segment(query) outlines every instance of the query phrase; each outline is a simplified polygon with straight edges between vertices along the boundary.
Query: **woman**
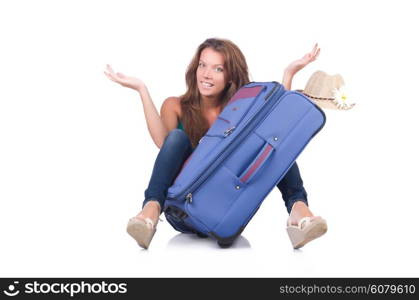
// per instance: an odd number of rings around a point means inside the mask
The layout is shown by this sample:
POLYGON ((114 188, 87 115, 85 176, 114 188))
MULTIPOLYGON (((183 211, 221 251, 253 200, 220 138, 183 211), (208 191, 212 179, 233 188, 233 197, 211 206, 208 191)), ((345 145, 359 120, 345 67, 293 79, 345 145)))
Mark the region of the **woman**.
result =
MULTIPOLYGON (((219 39, 208 39, 199 46, 186 72, 187 91, 182 97, 169 97, 163 102, 160 116, 152 101, 145 84, 139 79, 119 73, 115 73, 108 64, 105 74, 109 79, 120 84, 125 87, 131 88, 139 92, 143 105, 148 129, 155 144, 160 150, 155 163, 149 185, 146 191, 142 209, 135 217, 130 219, 127 230, 140 246, 147 249, 156 230, 156 226, 164 204, 168 190, 184 163, 198 143, 199 139, 203 136, 217 118, 228 101, 239 88, 249 82, 248 69, 245 58, 239 48, 229 40, 219 39)), ((297 164, 295 162, 277 186, 280 190, 289 214, 287 229, 296 232, 289 235, 294 248, 299 248, 311 240, 320 236, 326 231, 326 223, 322 218, 313 216, 312 212, 308 209, 307 195, 302 182, 297 164)), ((307 54, 302 58, 293 62, 285 69, 282 83, 286 89, 290 90, 293 76, 300 70, 318 57, 320 50, 316 44, 311 52, 307 54)))

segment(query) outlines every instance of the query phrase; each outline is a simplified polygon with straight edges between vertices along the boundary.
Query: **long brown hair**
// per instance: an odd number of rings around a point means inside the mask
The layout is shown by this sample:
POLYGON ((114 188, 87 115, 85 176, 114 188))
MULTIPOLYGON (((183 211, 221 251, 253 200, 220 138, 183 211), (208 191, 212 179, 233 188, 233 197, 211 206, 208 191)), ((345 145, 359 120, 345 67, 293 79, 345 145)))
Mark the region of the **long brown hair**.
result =
POLYGON ((200 138, 206 133, 209 128, 208 124, 201 111, 201 97, 198 89, 197 82, 196 73, 198 66, 201 53, 205 48, 210 48, 222 54, 225 60, 226 80, 228 82, 217 104, 222 110, 228 101, 239 88, 249 82, 248 67, 244 56, 239 48, 231 41, 224 39, 211 38, 204 41, 198 48, 193 58, 186 71, 186 80, 187 90, 185 94, 180 97, 182 113, 181 121, 184 126, 184 130, 191 140, 192 147, 196 147, 200 138))

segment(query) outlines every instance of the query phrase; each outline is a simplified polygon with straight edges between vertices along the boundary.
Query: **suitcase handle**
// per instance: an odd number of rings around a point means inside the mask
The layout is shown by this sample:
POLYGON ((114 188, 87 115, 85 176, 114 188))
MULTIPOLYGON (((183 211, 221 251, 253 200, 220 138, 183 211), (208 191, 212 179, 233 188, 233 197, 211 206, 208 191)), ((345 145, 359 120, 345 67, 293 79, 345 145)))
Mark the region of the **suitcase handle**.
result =
POLYGON ((261 169, 272 153, 274 149, 272 145, 267 142, 265 144, 255 158, 245 170, 239 177, 241 182, 245 183, 249 183, 250 181, 258 172, 261 169))

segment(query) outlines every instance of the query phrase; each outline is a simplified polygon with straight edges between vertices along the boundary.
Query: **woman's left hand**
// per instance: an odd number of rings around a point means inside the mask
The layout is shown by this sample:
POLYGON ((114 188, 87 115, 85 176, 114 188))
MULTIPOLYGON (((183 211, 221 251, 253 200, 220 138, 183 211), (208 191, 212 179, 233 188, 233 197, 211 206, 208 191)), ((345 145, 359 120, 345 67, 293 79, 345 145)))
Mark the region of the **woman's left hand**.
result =
POLYGON ((310 52, 306 54, 301 58, 292 62, 286 69, 286 71, 293 75, 310 63, 314 61, 319 56, 320 52, 320 48, 318 48, 318 44, 316 43, 311 52, 310 52))

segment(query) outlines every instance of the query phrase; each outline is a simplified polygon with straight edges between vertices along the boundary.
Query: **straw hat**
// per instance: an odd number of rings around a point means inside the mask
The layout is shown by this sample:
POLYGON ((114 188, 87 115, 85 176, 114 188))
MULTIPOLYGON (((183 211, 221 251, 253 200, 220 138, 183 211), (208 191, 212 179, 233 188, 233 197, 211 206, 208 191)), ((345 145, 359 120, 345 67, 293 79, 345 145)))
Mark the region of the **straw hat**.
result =
POLYGON ((296 90, 302 93, 308 97, 319 106, 323 108, 332 109, 339 109, 346 110, 350 109, 355 105, 347 96, 345 90, 344 80, 340 74, 333 75, 329 75, 322 71, 317 71, 312 74, 307 83, 304 90, 296 90))

